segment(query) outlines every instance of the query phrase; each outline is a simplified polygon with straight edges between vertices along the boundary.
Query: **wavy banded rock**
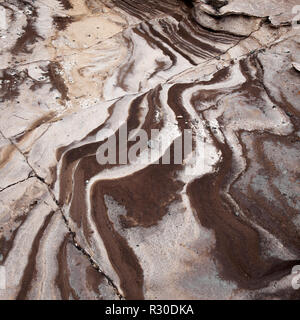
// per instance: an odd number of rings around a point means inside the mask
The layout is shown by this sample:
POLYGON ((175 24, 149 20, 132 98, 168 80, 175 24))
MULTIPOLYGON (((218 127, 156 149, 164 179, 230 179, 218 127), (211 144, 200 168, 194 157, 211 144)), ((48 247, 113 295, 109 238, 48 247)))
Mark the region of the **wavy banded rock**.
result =
POLYGON ((299 47, 299 32, 291 25, 293 1, 204 1, 78 0, 24 1, 7 0, 0 3, 8 24, 1 32, 0 143, 0 265, 5 267, 8 288, 0 291, 2 299, 299 299, 299 292, 292 289, 292 267, 300 264, 299 206, 299 73, 294 66, 300 64, 299 47), (136 153, 132 164, 98 164, 96 153, 107 141, 107 128, 116 134, 117 156, 127 160, 128 154, 119 136, 126 125, 130 133, 128 147, 133 147, 143 128, 149 137, 152 129, 159 133, 136 153), (193 133, 192 151, 204 150, 201 166, 191 175, 192 164, 188 153, 180 165, 172 155, 169 164, 162 163, 169 151, 173 153, 186 128, 193 133), (151 164, 140 162, 150 149, 156 152, 151 164), (167 144, 157 149, 157 141, 164 138, 167 144))

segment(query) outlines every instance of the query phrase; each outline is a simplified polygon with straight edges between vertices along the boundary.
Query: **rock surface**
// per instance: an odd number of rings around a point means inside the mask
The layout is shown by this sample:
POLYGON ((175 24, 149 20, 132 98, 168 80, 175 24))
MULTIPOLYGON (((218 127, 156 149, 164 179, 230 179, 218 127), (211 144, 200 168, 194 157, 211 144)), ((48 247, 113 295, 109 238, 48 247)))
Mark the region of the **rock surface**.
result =
POLYGON ((5 268, 6 289, 0 288, 0 299, 300 299, 300 294, 292 286, 292 268, 300 263, 300 151, 300 37, 295 8, 300 0, 221 1, 141 0, 0 0, 0 25, 0 266, 5 268), (156 139, 149 140, 132 163, 100 164, 96 157, 97 149, 106 145, 107 129, 117 134, 117 155, 126 157, 118 135, 125 124, 132 133, 130 147, 141 129, 148 133, 155 128, 167 142, 166 148, 158 148, 156 139), (161 163, 169 147, 172 151, 186 128, 193 133, 193 149, 197 141, 203 149, 202 165, 195 170, 187 157, 179 165, 173 158, 169 164, 161 163), (149 148, 157 154, 151 163, 138 162, 149 148))

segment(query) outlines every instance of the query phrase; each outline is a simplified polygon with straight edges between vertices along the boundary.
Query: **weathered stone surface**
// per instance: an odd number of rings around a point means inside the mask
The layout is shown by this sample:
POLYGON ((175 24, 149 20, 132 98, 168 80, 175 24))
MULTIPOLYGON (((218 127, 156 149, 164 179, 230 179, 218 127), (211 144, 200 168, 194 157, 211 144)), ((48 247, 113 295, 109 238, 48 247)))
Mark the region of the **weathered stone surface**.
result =
POLYGON ((202 27, 216 31, 227 32, 236 35, 245 36, 249 36, 253 32, 259 29, 261 22, 261 18, 252 17, 248 17, 241 15, 232 15, 221 17, 215 17, 204 12, 200 10, 195 10, 193 14, 196 20, 202 27))
POLYGON ((0 5, 5 21, 0 27, 0 266, 5 267, 7 288, 0 291, 1 299, 299 299, 299 292, 292 288, 292 267, 300 264, 299 176, 300 134, 299 124, 300 72, 300 39, 293 9, 300 1, 243 1, 239 0, 217 1, 67 0, 31 1, 3 0, 0 5), (99 164, 96 156, 98 148, 105 145, 107 138, 116 133, 117 155, 128 157, 118 136, 126 123, 131 139, 127 145, 132 146, 142 128, 149 135, 152 128, 159 131, 158 136, 148 140, 131 163, 99 164), (201 145, 201 164, 195 168, 188 155, 180 165, 172 158, 169 164, 159 162, 175 144, 186 128, 193 133, 192 149, 196 152, 201 145), (151 163, 140 162, 150 149, 156 153, 151 163), (158 138, 164 138, 167 143, 160 149, 158 138))
POLYGON ((270 22, 275 26, 278 26, 282 24, 291 24, 292 20, 293 20, 297 13, 293 8, 300 4, 298 0, 251 0, 247 1, 233 0, 227 0, 227 4, 220 6, 214 4, 215 1, 196 0, 197 5, 199 9, 213 15, 243 15, 257 17, 262 17, 269 18, 270 22))
POLYGON ((6 139, 0 134, 0 191, 6 188, 23 180, 27 179, 32 171, 28 165, 25 158, 18 150, 10 141, 6 139))
POLYGON ((57 207, 45 185, 35 178, 30 178, 25 181, 8 188, 0 193, 1 215, 0 240, 1 266, 5 267, 6 273, 6 289, 0 289, 0 299, 97 299, 112 299, 117 297, 113 289, 102 275, 92 267, 89 261, 74 245, 73 240, 67 228, 57 207))

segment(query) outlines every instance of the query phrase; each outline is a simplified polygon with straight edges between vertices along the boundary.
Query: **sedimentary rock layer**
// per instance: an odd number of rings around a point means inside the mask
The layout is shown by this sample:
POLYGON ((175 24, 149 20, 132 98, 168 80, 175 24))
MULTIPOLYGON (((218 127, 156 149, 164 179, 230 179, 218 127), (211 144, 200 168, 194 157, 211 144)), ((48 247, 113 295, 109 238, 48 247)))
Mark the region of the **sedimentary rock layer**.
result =
POLYGON ((0 264, 6 271, 6 289, 0 289, 0 299, 299 299, 299 292, 292 287, 292 268, 300 263, 299 137, 300 85, 300 38, 293 9, 299 1, 208 1, 72 0, 28 1, 0 0, 1 13, 5 20, 0 30, 0 264), (115 163, 100 164, 97 154, 106 147, 110 138, 115 140, 115 163), (189 148, 181 162, 177 162, 178 145, 189 148), (147 144, 135 145, 143 136, 147 134, 147 144), (191 132, 191 144, 183 139, 186 132, 191 132), (151 150, 154 155, 150 162, 143 162, 151 150), (191 154, 198 154, 196 163, 191 160, 191 154), (166 144, 158 145, 163 138, 166 144))

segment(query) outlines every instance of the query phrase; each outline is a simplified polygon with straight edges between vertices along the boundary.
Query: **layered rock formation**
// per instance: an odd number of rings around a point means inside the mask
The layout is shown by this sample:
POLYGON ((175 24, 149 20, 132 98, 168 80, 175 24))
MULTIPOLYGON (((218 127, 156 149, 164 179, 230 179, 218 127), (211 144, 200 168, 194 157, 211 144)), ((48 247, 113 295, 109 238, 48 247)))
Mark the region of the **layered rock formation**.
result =
POLYGON ((0 5, 0 144, 0 266, 5 267, 7 289, 0 289, 0 299, 299 299, 299 292, 292 287, 292 267, 300 264, 300 208, 299 189, 300 38, 297 14, 298 0, 247 1, 115 0, 1 0, 0 5), (96 153, 106 142, 107 128, 116 134, 117 156, 128 157, 118 137, 124 125, 132 132, 128 146, 133 146, 141 128, 148 134, 155 128, 167 142, 166 148, 157 149, 156 158, 150 163, 145 164, 138 161, 148 149, 156 149, 155 141, 149 141, 148 147, 139 151, 133 163, 98 164, 96 153), (195 169, 187 157, 180 165, 171 157, 169 164, 163 164, 162 159, 169 149, 173 150, 186 129, 193 133, 193 148, 200 143, 202 164, 195 169))

